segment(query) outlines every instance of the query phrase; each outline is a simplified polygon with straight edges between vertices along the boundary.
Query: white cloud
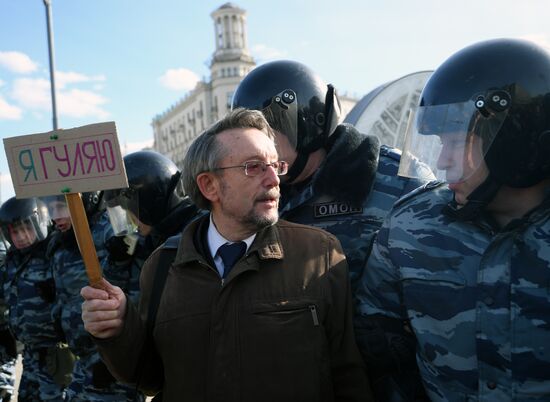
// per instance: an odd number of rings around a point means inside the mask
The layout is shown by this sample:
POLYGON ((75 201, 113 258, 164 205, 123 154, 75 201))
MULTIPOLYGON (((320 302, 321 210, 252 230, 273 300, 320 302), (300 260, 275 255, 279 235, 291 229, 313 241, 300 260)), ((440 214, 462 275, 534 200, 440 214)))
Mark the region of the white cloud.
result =
POLYGON ((33 72, 37 70, 37 64, 32 61, 30 57, 23 53, 15 51, 11 51, 3 52, 0 51, 0 65, 9 70, 16 73, 21 73, 21 74, 33 72))
POLYGON ((100 107, 106 103, 107 103, 107 99, 104 97, 93 92, 84 90, 73 89, 69 91, 60 91, 58 96, 59 102, 59 113, 67 116, 80 118, 85 117, 96 117, 100 119, 104 119, 108 117, 109 113, 100 107))
POLYGON ((0 79, 0 87, 1 87, 6 83, 4 81, 0 79))
MULTIPOLYGON (((85 90, 74 89, 70 90, 59 90, 56 92, 59 115, 81 118, 82 117, 95 117, 103 119, 109 116, 108 112, 104 110, 101 106, 107 103, 107 99, 99 94, 85 90)), ((22 107, 34 110, 51 110, 51 105, 50 82, 45 79, 16 79, 13 86, 12 96, 22 107)), ((73 76, 69 81, 73 82, 79 77, 73 76)))
POLYGON ((171 90, 192 90, 195 86, 199 80, 199 76, 190 70, 183 68, 178 69, 169 69, 159 78, 159 82, 165 87, 171 90))
POLYGON ((12 97, 25 108, 37 109, 41 109, 43 110, 51 108, 50 83, 47 79, 39 79, 21 78, 15 80, 13 83, 12 97))
POLYGON ((55 79, 56 81, 56 87, 60 89, 64 88, 69 84, 88 82, 103 82, 107 79, 102 75, 94 76, 89 76, 82 74, 74 72, 68 72, 56 71, 55 79))
POLYGON ((15 106, 11 105, 1 96, 0 97, 0 120, 18 120, 21 118, 22 114, 22 110, 19 108, 15 106))
POLYGON ((258 44, 251 47, 251 52, 255 58, 261 61, 265 61, 269 60, 280 59, 286 57, 286 52, 273 48, 267 46, 263 44, 258 44))
POLYGON ((132 142, 128 143, 124 141, 124 142, 120 144, 121 150, 121 154, 122 152, 123 156, 128 154, 134 152, 140 151, 146 148, 152 148, 154 144, 154 139, 150 139, 145 141, 137 142, 132 142))

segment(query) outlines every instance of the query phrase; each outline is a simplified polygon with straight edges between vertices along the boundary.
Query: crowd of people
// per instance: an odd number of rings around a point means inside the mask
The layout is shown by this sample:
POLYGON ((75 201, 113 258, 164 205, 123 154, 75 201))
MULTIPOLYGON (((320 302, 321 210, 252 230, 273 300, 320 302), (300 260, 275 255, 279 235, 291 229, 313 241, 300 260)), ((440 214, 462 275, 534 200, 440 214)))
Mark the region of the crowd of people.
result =
POLYGON ((64 196, 6 200, 0 208, 2 236, 0 290, 0 398, 8 402, 14 391, 14 361, 22 353, 23 367, 18 393, 19 401, 144 401, 149 394, 157 401, 539 401, 550 400, 550 82, 550 54, 528 40, 500 39, 477 43, 460 50, 438 67, 426 83, 409 123, 404 150, 395 149, 341 121, 340 103, 335 89, 304 64, 285 60, 266 63, 249 72, 235 91, 230 112, 198 136, 187 151, 181 171, 166 157, 153 151, 140 151, 123 157, 130 187, 81 194, 103 275, 100 286, 89 286, 64 196))

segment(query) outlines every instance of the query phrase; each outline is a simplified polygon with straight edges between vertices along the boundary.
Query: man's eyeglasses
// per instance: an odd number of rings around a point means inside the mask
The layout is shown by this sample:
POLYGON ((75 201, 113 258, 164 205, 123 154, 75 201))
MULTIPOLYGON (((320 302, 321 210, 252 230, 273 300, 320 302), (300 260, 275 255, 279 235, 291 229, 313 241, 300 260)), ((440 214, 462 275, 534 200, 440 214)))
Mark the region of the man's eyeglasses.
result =
POLYGON ((288 171, 288 163, 284 161, 277 161, 268 163, 261 161, 248 161, 241 165, 215 168, 214 170, 221 170, 235 168, 244 168, 245 175, 253 177, 262 174, 266 171, 269 166, 273 167, 273 168, 278 176, 285 175, 288 171))

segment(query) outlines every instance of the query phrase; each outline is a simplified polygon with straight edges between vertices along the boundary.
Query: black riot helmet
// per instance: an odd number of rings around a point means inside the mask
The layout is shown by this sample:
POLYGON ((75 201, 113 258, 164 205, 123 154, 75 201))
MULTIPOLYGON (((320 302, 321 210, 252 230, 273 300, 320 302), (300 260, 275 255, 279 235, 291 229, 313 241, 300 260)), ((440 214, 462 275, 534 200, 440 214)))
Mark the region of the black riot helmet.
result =
POLYGON ((327 145, 328 140, 338 125, 341 113, 339 100, 332 85, 328 85, 308 67, 295 61, 281 60, 266 63, 254 69, 244 78, 235 91, 232 101, 232 109, 239 108, 258 110, 262 111, 272 128, 287 136, 290 143, 299 155, 307 155, 327 145))
POLYGON ((0 225, 3 237, 10 245, 20 249, 26 249, 36 243, 46 238, 48 234, 48 228, 50 222, 46 206, 42 201, 37 198, 18 199, 13 197, 3 203, 0 209, 0 225))
POLYGON ((81 194, 82 201, 87 215, 89 217, 93 216, 96 213, 100 211, 104 208, 102 203, 103 191, 93 191, 89 192, 85 192, 81 194))
POLYGON ((124 209, 130 211, 143 223, 150 226, 157 226, 183 199, 183 192, 180 180, 181 173, 173 162, 162 154, 152 151, 139 151, 126 155, 123 159, 129 184, 129 188, 105 191, 104 197, 108 207, 119 205, 124 209))
MULTIPOLYGON (((474 44, 456 53, 443 63, 432 75, 426 84, 421 96, 415 122, 408 127, 419 137, 436 137, 429 134, 437 134, 443 143, 447 135, 462 133, 463 143, 456 145, 463 147, 469 136, 474 135, 482 139, 482 154, 495 188, 501 185, 519 188, 533 186, 550 176, 550 55, 532 42, 512 39, 495 39, 474 44)), ((418 149, 430 150, 427 146, 419 145, 418 149)))

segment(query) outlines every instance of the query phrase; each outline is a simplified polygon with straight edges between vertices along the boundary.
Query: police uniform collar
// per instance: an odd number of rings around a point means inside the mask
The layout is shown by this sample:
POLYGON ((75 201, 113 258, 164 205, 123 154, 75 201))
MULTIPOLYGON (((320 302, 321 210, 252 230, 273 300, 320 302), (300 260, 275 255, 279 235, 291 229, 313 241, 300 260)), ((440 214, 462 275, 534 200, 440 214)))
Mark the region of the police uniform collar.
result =
POLYGON ((353 205, 361 205, 369 194, 374 183, 379 159, 380 143, 376 137, 364 135, 348 124, 343 124, 338 126, 332 136, 334 140, 323 163, 313 179, 313 188, 315 193, 326 194, 337 197, 344 202, 348 202, 353 205))

